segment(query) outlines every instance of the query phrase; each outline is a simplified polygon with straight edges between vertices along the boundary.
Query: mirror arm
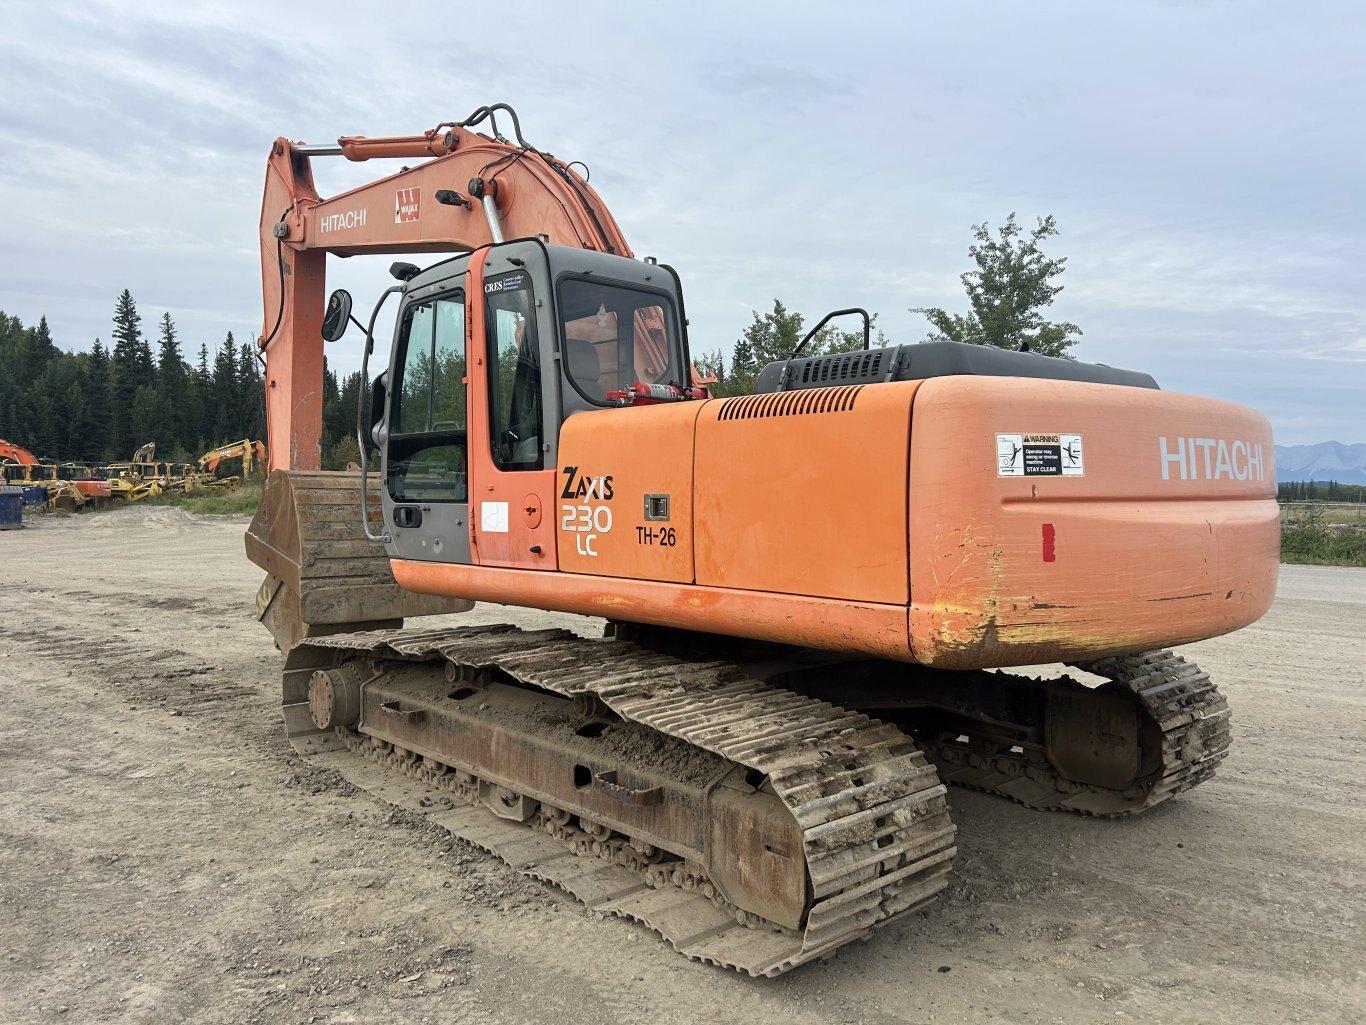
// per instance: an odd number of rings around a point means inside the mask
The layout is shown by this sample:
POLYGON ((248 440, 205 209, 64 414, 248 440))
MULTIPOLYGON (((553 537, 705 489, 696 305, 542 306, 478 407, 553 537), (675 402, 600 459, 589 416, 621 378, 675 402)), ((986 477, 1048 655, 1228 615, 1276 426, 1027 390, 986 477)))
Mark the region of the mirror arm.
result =
POLYGON ((387 544, 392 541, 381 519, 381 533, 372 533, 368 512, 368 481, 369 471, 367 453, 369 439, 364 428, 364 412, 367 387, 369 383, 368 372, 368 361, 374 347, 373 330, 380 311, 390 294, 403 292, 406 286, 399 284, 385 290, 374 307, 366 333, 357 399, 355 434, 358 445, 361 471, 360 508, 362 526, 366 539, 387 544))

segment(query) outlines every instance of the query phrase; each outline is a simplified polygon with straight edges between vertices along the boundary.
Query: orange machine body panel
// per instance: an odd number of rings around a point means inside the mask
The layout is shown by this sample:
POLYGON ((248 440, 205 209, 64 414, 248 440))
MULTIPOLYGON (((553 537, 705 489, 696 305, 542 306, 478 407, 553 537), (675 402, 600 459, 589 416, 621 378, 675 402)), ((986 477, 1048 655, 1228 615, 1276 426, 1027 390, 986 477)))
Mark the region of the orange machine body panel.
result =
POLYGON ((77 490, 88 498, 110 498, 112 489, 107 481, 90 479, 77 479, 70 482, 75 486, 77 490))
POLYGON ((405 589, 429 594, 458 595, 473 600, 558 611, 854 653, 910 661, 906 630, 906 607, 682 584, 650 580, 479 567, 395 559, 391 563, 396 581, 405 589))
MULTIPOLYGON (((1217 636, 1257 620, 1274 597, 1279 541, 1273 443, 1265 418, 1241 406, 1156 390, 1050 380, 955 376, 919 381, 812 390, 574 415, 562 428, 553 522, 562 572, 536 572, 524 557, 520 569, 473 567, 395 560, 395 579, 410 590, 620 619, 966 669, 1092 658, 1217 636), (674 551, 641 541, 634 516, 647 494, 668 494, 674 551), (597 531, 591 556, 569 527, 584 522, 559 508, 567 504, 611 507, 611 531, 597 531), (567 480, 577 495, 582 478, 583 503, 562 499, 567 480)), ((472 482, 478 486, 483 472, 472 462, 472 482)), ((588 524, 605 523, 590 508, 588 524)))
POLYGON ((906 544, 911 404, 919 382, 883 385, 822 388, 711 401, 698 420, 696 464, 696 557, 698 585, 901 605, 908 599, 906 544))
POLYGON ((911 653, 917 661, 953 667, 1021 665, 1139 651, 1222 634, 1253 622, 1267 610, 1274 596, 1279 560, 1279 531, 1273 439, 1266 419, 1244 406, 1181 394, 1074 382, 961 376, 927 380, 916 398, 911 459, 911 653))
POLYGON ((694 580, 694 439, 697 419, 708 403, 687 402, 581 413, 568 418, 561 429, 559 455, 561 471, 553 510, 557 532, 560 569, 573 573, 690 583, 694 580))

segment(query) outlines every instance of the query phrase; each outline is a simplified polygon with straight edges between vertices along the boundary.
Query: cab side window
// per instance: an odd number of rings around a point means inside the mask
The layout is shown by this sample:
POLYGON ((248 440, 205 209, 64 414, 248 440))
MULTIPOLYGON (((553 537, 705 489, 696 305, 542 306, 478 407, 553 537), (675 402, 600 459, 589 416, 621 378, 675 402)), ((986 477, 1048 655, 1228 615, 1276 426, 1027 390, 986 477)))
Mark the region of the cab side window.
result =
POLYGON ((673 305, 668 296, 592 279, 567 278, 560 283, 559 292, 565 371, 573 390, 590 405, 609 405, 608 392, 624 392, 637 382, 686 384, 686 378, 673 354, 676 348, 673 305))
POLYGON ((541 370, 530 275, 520 270, 485 282, 487 344, 490 360, 490 418, 492 455, 496 465, 505 470, 541 469, 543 465, 543 413, 541 393, 541 370))
POLYGON ((463 294, 457 294, 410 306, 405 309, 390 408, 387 481, 391 497, 396 501, 468 501, 466 461, 467 402, 466 398, 465 307, 463 294))

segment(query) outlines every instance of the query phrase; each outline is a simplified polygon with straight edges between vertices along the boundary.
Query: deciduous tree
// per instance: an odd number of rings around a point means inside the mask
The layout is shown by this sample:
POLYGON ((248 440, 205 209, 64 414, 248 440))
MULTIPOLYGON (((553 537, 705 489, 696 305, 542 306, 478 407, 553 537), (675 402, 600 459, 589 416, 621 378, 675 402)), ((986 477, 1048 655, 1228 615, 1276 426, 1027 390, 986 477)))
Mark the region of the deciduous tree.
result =
POLYGON ((1053 215, 1038 219, 1038 225, 1026 234, 1012 212, 993 239, 987 222, 973 227, 975 243, 968 248, 976 267, 960 276, 971 307, 967 314, 956 314, 937 307, 921 307, 910 310, 925 315, 935 329, 925 341, 951 341, 992 345, 1007 349, 1028 349, 1045 355, 1066 357, 1082 332, 1073 322, 1047 322, 1042 314, 1064 287, 1054 280, 1063 272, 1066 258, 1051 258, 1042 253, 1041 242, 1058 233, 1053 215))

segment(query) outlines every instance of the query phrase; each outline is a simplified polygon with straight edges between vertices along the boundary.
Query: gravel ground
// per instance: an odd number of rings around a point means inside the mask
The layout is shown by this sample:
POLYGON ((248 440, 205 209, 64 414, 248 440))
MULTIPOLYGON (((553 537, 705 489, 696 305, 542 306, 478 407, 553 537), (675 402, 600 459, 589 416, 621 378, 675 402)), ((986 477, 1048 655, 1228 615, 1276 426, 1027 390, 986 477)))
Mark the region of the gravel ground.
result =
MULTIPOLYGON (((926 911, 779 980, 753 980, 687 962, 642 927, 595 919, 572 900, 295 758, 278 720, 278 654, 251 614, 259 573, 242 555, 244 520, 137 507, 0 534, 0 783, 0 1022, 495 1022, 786 1022, 1345 1023, 1366 1018, 1366 855, 1362 768, 1366 758, 1366 570, 1283 566, 1279 598, 1268 616, 1248 630, 1184 649, 1218 679, 1234 707, 1235 749, 1214 781, 1132 822, 1041 814, 978 793, 950 791, 961 847, 950 889, 926 911)), ((460 618, 597 630, 592 620, 483 606, 460 618)))

